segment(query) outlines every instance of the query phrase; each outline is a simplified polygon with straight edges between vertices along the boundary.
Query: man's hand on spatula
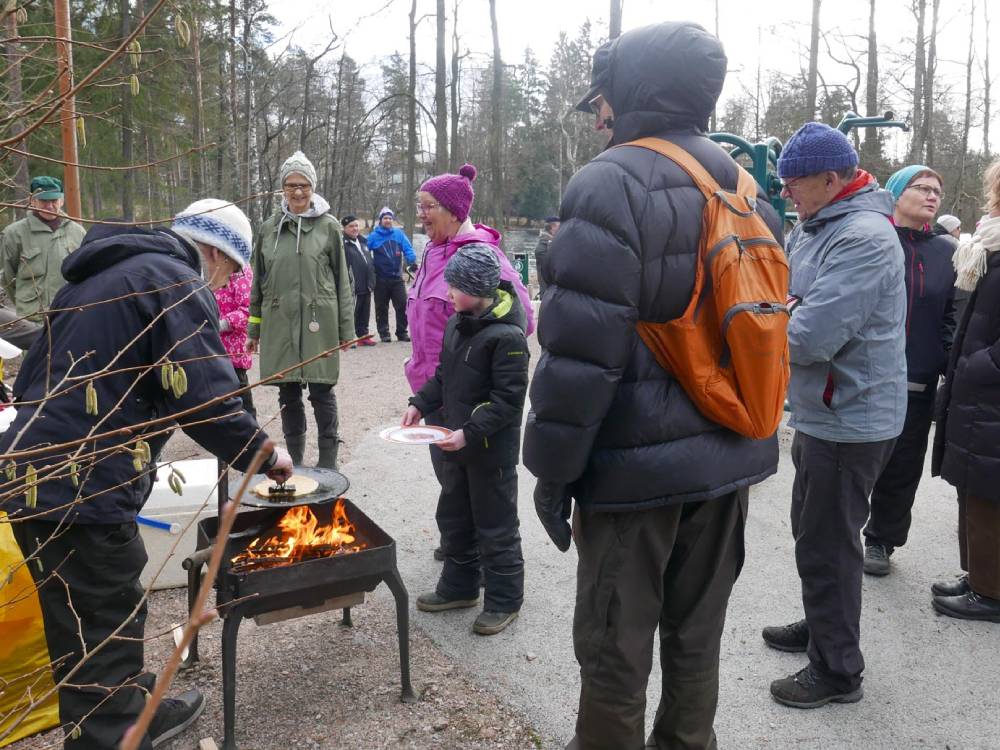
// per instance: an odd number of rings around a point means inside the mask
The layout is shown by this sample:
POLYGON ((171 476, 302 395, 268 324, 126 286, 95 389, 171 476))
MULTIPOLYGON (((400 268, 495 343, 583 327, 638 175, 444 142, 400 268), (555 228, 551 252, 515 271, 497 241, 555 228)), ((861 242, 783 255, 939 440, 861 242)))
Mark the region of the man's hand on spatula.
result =
POLYGON ((275 460, 271 467, 266 471, 266 476, 271 479, 277 482, 282 483, 288 480, 293 475, 293 464, 290 456, 285 449, 279 446, 275 446, 274 451, 275 460))

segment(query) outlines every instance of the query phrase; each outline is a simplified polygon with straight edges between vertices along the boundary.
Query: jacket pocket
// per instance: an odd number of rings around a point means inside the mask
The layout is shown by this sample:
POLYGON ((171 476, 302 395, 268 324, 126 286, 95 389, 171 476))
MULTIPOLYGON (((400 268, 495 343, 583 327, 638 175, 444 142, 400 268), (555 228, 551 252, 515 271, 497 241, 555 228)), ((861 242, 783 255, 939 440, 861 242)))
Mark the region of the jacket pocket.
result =
POLYGON ((835 392, 835 381, 833 375, 833 369, 831 364, 828 370, 825 385, 822 394, 822 401, 827 408, 833 410, 833 400, 835 392))

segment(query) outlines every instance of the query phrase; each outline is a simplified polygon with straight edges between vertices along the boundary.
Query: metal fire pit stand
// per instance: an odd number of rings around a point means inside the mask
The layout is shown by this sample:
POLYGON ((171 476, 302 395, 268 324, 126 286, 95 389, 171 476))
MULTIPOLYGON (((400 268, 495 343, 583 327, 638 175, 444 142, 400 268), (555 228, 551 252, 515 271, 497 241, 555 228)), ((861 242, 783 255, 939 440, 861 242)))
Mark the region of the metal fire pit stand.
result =
MULTIPOLYGON (((270 623, 343 607, 342 626, 352 627, 350 604, 363 600, 363 593, 373 591, 381 582, 386 584, 395 599, 401 676, 401 701, 405 703, 418 702, 410 681, 408 594, 396 566, 394 541, 378 529, 388 544, 370 552, 378 555, 379 565, 373 570, 370 563, 353 566, 355 555, 360 564, 367 554, 357 553, 337 559, 338 564, 347 570, 327 583, 316 583, 304 569, 298 575, 307 585, 305 592, 293 590, 286 594, 264 580, 264 592, 237 596, 233 602, 228 558, 224 557, 216 583, 218 613, 223 618, 222 659, 224 711, 224 735, 223 750, 235 750, 236 645, 239 628, 243 619, 273 613, 270 623)), ((207 563, 214 544, 214 538, 211 543, 199 549, 181 563, 188 572, 188 599, 189 611, 193 607, 202 578, 202 569, 207 563)), ((219 516, 228 494, 228 468, 220 462, 221 479, 218 486, 219 516)), ((197 632, 181 665, 182 669, 190 668, 199 661, 197 632)), ((294 590, 296 572, 292 567, 278 569, 294 590)), ((270 577, 251 573, 261 580, 270 577)), ((213 522, 217 519, 207 519, 199 523, 213 522)))

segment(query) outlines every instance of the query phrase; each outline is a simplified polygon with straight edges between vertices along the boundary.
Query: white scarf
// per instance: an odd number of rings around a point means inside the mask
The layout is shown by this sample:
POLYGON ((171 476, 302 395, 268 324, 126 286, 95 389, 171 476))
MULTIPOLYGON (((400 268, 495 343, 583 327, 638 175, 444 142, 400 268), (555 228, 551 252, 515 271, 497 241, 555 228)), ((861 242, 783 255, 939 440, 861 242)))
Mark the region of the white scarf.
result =
POLYGON ((1000 216, 983 218, 972 236, 960 243, 953 256, 953 264, 957 274, 956 287, 969 292, 974 291, 979 281, 986 273, 989 253, 1000 251, 1000 216))

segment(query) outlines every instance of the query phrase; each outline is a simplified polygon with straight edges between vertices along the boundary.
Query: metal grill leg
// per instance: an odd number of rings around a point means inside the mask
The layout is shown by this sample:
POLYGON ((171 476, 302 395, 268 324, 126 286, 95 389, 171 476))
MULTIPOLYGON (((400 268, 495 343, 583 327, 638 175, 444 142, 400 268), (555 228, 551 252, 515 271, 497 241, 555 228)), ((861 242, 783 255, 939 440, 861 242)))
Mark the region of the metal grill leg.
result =
POLYGON ((222 637, 223 686, 224 708, 224 737, 223 750, 236 750, 235 733, 236 652, 237 637, 242 618, 241 612, 234 608, 229 610, 224 621, 222 637))
POLYGON ((383 578, 392 593, 396 602, 397 618, 397 628, 399 644, 401 675, 401 701, 405 703, 417 703, 417 698, 412 687, 410 677, 409 638, 408 593, 396 568, 383 578))
MULTIPOLYGON (((187 594, 189 615, 192 614, 201 582, 201 577, 202 565, 198 564, 192 564, 187 571, 188 582, 187 585, 187 594)), ((180 669, 187 669, 191 668, 199 661, 198 644, 198 632, 196 629, 193 638, 188 648, 188 656, 181 662, 180 669)))

